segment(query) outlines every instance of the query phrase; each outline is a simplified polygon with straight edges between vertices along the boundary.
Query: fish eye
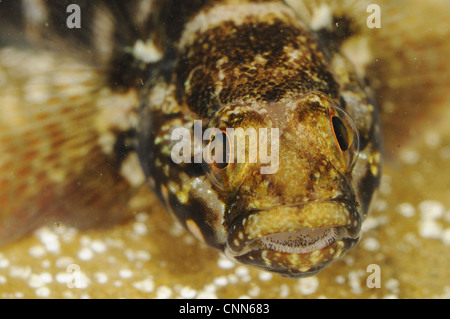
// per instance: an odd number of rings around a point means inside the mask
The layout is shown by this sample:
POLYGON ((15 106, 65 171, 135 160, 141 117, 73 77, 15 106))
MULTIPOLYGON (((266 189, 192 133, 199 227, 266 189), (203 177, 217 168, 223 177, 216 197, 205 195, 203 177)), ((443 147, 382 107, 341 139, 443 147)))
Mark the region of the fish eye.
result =
POLYGON ((349 148, 350 141, 349 139, 349 135, 345 126, 338 116, 333 116, 332 119, 332 124, 335 136, 341 150, 344 152, 349 148))
POLYGON ((228 134, 225 130, 217 130, 216 133, 211 136, 208 143, 204 149, 202 166, 205 173, 214 186, 223 191, 232 192, 238 188, 246 177, 253 166, 246 161, 243 163, 238 162, 237 155, 234 149, 234 138, 232 134, 228 134))
POLYGON ((352 119, 344 110, 337 106, 333 106, 330 115, 330 124, 336 143, 336 151, 339 155, 339 156, 344 158, 345 164, 347 169, 351 169, 354 165, 358 157, 359 147, 359 136, 357 127, 352 119))
POLYGON ((206 149, 206 153, 207 163, 211 164, 212 169, 224 170, 230 163, 231 147, 228 134, 224 130, 219 133, 212 136, 210 140, 206 149))
POLYGON ((230 142, 230 138, 224 129, 212 135, 208 143, 204 149, 202 168, 212 183, 218 188, 223 190, 229 188, 229 177, 234 165, 232 158, 233 154, 232 145, 230 142))

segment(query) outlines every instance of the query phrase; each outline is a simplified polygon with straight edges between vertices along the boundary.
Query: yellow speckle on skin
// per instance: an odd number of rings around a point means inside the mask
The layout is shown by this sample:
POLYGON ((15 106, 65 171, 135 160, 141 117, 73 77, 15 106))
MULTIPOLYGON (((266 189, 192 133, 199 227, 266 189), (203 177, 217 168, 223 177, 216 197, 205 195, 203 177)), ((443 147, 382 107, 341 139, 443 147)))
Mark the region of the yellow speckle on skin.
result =
POLYGON ((370 165, 370 170, 373 176, 374 174, 374 176, 378 175, 380 163, 380 158, 381 156, 379 152, 377 152, 371 156, 369 161, 370 165))
POLYGON ((154 63, 158 61, 162 58, 162 54, 155 45, 152 40, 153 39, 149 39, 145 42, 139 39, 135 43, 133 48, 129 50, 133 55, 136 59, 144 61, 146 63, 154 63))
POLYGON ((342 253, 345 246, 345 243, 342 241, 338 241, 337 244, 337 249, 336 253, 333 258, 336 259, 338 259, 342 253))
POLYGON ((289 261, 291 265, 296 265, 299 261, 300 258, 298 254, 290 254, 289 257, 289 261))
POLYGON ((205 240, 201 231, 196 223, 191 219, 190 219, 186 221, 186 225, 188 229, 199 241, 204 242, 205 242, 205 240))
POLYGON ((261 257, 264 261, 266 265, 270 267, 272 263, 272 259, 271 261, 268 257, 267 259, 267 251, 264 250, 263 252, 262 250, 261 257))
POLYGON ((145 177, 140 167, 139 161, 138 157, 136 153, 130 153, 126 158, 122 164, 120 172, 123 177, 127 179, 127 180, 133 187, 137 187, 143 184, 145 180, 145 177))
POLYGON ((168 166, 167 164, 163 166, 163 171, 166 176, 169 177, 170 171, 169 164, 168 166))
POLYGON ((161 192, 163 197, 167 204, 169 203, 169 194, 168 190, 166 186, 162 184, 161 187, 161 192))
POLYGON ((177 195, 177 197, 180 202, 180 203, 185 204, 188 202, 189 196, 185 193, 187 192, 178 192, 177 195))
POLYGON ((300 267, 300 272, 307 272, 311 269, 310 268, 309 266, 303 266, 305 267, 300 267))
POLYGON ((184 183, 181 190, 179 184, 176 183, 172 181, 169 181, 168 183, 168 187, 170 191, 174 194, 176 194, 177 198, 178 199, 180 203, 185 204, 189 201, 189 188, 184 186, 186 185, 184 183))
POLYGON ((321 250, 317 250, 313 252, 312 252, 310 256, 310 259, 313 264, 318 264, 320 260, 322 257, 322 252, 321 250))

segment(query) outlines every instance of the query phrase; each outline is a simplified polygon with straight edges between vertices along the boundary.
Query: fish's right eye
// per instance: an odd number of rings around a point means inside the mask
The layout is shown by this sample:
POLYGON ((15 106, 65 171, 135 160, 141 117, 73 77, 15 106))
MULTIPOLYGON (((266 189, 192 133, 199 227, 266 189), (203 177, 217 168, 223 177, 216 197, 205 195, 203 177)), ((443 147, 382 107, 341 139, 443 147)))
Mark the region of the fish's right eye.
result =
POLYGON ((237 161, 234 141, 232 135, 229 135, 225 130, 221 130, 212 135, 208 143, 204 148, 202 167, 212 184, 223 191, 232 192, 238 188, 248 174, 251 165, 249 165, 248 161, 241 163, 237 161))
POLYGON ((354 165, 358 157, 359 147, 359 137, 358 130, 355 124, 350 116, 342 109, 334 105, 330 114, 330 124, 334 136, 336 141, 335 146, 337 154, 343 158, 345 162, 346 167, 350 170, 354 165))
POLYGON ((335 136, 338 143, 342 152, 344 152, 349 148, 350 144, 350 137, 349 135, 346 127, 340 119, 339 117, 333 115, 332 120, 332 124, 335 136))

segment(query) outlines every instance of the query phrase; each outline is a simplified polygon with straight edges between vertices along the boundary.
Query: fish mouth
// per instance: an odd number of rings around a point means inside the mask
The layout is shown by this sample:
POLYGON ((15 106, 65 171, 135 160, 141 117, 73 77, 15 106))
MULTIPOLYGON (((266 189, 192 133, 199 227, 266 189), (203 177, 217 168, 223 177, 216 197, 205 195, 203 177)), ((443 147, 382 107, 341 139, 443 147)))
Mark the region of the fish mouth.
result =
POLYGON ((307 228, 289 232, 270 234, 257 239, 258 245, 260 245, 262 249, 266 249, 284 253, 303 254, 311 253, 311 252, 322 249, 334 243, 335 242, 348 237, 348 232, 344 227, 334 226, 327 226, 323 227, 310 229, 307 228))
POLYGON ((313 275, 338 258, 357 243, 360 237, 361 221, 360 214, 349 201, 341 200, 328 200, 322 201, 309 202, 298 205, 287 205, 253 212, 243 217, 237 218, 233 222, 228 235, 225 254, 238 262, 251 265, 289 277, 303 277, 313 275))

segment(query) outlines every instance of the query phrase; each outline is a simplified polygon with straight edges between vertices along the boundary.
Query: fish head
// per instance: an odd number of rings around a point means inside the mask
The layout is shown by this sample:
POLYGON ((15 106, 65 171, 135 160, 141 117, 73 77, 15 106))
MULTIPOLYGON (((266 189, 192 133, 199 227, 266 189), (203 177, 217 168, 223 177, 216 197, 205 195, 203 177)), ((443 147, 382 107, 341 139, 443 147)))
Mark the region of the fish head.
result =
POLYGON ((352 179, 352 172, 358 157, 358 130, 352 119, 338 103, 321 92, 313 92, 285 101, 260 105, 236 105, 222 108, 210 125, 217 127, 221 138, 212 137, 206 149, 210 157, 216 156, 219 149, 225 160, 220 164, 212 160, 204 164, 205 170, 211 182, 226 204, 223 225, 227 232, 223 251, 230 258, 241 263, 251 265, 289 277, 301 277, 315 274, 355 245, 359 239, 363 214, 358 199, 356 186, 352 179))

